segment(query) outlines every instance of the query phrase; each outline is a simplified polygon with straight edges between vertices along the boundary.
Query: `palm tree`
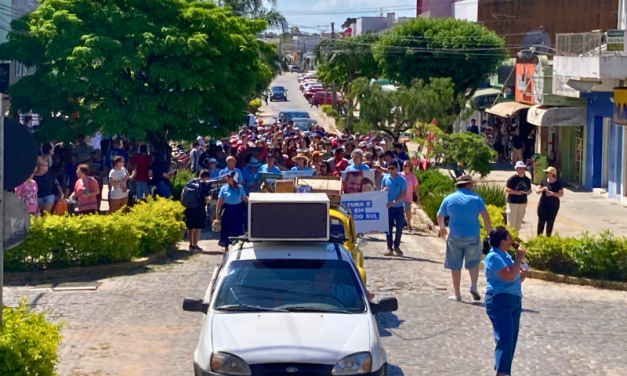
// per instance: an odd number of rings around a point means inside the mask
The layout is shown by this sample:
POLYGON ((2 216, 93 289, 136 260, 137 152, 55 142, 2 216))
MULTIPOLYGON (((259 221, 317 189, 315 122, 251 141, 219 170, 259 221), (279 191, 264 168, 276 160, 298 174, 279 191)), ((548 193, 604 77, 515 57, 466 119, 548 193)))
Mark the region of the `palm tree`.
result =
POLYGON ((277 0, 268 0, 272 8, 265 8, 263 0, 215 0, 219 6, 228 6, 232 8, 233 12, 243 17, 247 17, 255 19, 262 19, 268 22, 269 26, 279 28, 281 28, 283 33, 288 33, 288 23, 286 19, 276 8, 277 0))

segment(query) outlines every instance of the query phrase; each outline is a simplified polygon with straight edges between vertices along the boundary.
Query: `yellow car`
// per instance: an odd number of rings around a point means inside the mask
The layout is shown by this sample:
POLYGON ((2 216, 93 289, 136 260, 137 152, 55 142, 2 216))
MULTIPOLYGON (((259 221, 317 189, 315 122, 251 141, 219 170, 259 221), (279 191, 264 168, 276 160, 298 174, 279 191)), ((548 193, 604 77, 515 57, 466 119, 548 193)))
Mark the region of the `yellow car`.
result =
POLYGON ((332 237, 342 237, 346 239, 343 245, 352 255, 365 287, 367 280, 366 274, 363 268, 364 260, 363 254, 358 246, 366 242, 362 239, 358 239, 356 234, 354 221, 347 208, 342 205, 333 205, 330 209, 329 214, 331 218, 331 226, 330 231, 332 237))

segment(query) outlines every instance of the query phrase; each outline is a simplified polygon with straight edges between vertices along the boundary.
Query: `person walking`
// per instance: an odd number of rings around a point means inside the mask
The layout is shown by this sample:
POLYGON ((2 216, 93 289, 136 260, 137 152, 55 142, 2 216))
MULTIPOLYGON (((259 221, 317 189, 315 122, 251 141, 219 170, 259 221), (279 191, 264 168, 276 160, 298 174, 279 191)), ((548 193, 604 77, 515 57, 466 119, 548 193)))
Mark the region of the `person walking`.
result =
POLYGON ((198 244, 202 230, 206 227, 206 218, 207 214, 206 210, 207 206, 210 202, 210 192, 209 185, 205 183, 209 182, 210 174, 207 170, 204 169, 199 172, 199 178, 198 182, 199 190, 198 198, 196 207, 185 208, 185 223, 188 230, 188 236, 190 245, 189 248, 190 251, 202 251, 198 244))
POLYGON ((454 291, 454 295, 449 297, 450 300, 461 301, 460 285, 461 281, 461 270, 465 259, 465 267, 469 272, 471 283, 470 293, 475 301, 482 299, 477 289, 477 285, 479 270, 479 265, 482 257, 483 243, 480 238, 480 223, 478 218, 481 215, 488 233, 493 229, 483 199, 477 194, 472 192, 473 182, 472 175, 463 175, 456 181, 457 191, 445 197, 437 213, 437 220, 441 237, 446 238, 448 232, 445 225, 445 217, 449 217, 448 225, 450 229, 450 234, 446 241, 446 251, 444 267, 451 270, 454 291))
POLYGON ((150 156, 148 154, 148 145, 142 144, 139 148, 139 153, 131 158, 129 163, 133 170, 135 175, 136 193, 137 200, 141 200, 150 195, 151 191, 149 185, 150 178, 149 175, 149 169, 152 161, 150 156))
POLYGON ((546 225, 546 236, 550 237, 552 233, 554 225, 560 206, 560 198, 564 195, 562 182, 557 177, 557 171, 554 167, 550 167, 543 171, 546 173, 546 179, 541 182, 536 191, 537 194, 541 194, 537 209, 538 219, 537 236, 542 235, 546 225))
POLYGON ((190 163, 191 163, 190 167, 191 171, 195 173, 199 173, 201 171, 202 167, 200 161, 201 163, 201 156, 203 151, 201 150, 200 149, 200 145, 197 141, 192 144, 192 148, 190 152, 190 163))
POLYGON ((526 279, 526 268, 523 262, 526 252, 524 248, 518 246, 516 250, 516 257, 514 261, 507 252, 514 244, 511 236, 505 227, 499 226, 489 232, 489 240, 491 248, 484 261, 484 273, 486 277, 486 291, 485 300, 486 312, 492 323, 494 336, 496 344, 494 354, 496 376, 511 375, 511 367, 517 343, 522 307, 522 300, 521 283, 526 279))
POLYGON ((516 174, 509 178, 506 184, 505 192, 507 193, 507 209, 506 211, 508 224, 517 231, 520 231, 526 211, 528 196, 532 193, 531 184, 531 180, 526 175, 526 166, 522 161, 518 161, 515 165, 516 174))
POLYGON ((226 252, 230 243, 229 237, 239 236, 243 234, 244 221, 245 215, 243 202, 249 202, 243 187, 238 182, 238 173, 233 170, 224 175, 227 180, 227 184, 221 187, 218 197, 215 218, 221 225, 219 246, 224 247, 226 252))
POLYGON ((111 214, 128 204, 128 200, 129 192, 127 186, 127 182, 131 177, 125 167, 125 158, 121 155, 117 155, 113 160, 112 168, 109 174, 109 209, 108 213, 111 214))
POLYGON ((397 160, 391 160, 388 165, 387 169, 388 173, 382 178, 382 191, 388 191, 388 203, 387 203, 389 223, 388 232, 386 235, 387 247, 387 252, 383 255, 388 256, 393 256, 395 252, 399 256, 403 256, 403 252, 400 249, 401 236, 404 225, 404 206, 403 201, 406 195, 407 189, 407 184, 404 178, 398 174, 399 164, 397 160), (396 228, 396 232, 393 243, 393 229, 396 228))
POLYGON ((511 153, 512 163, 516 163, 520 161, 524 161, 524 144, 525 138, 521 135, 520 128, 521 127, 517 127, 512 138, 512 149, 511 153))
POLYGON ((406 194, 403 200, 405 215, 407 222, 407 226, 410 233, 411 234, 415 233, 412 227, 412 209, 413 195, 415 192, 418 197, 418 189, 419 183, 416 177, 413 172, 413 167, 410 161, 404 161, 403 164, 403 170, 400 174, 405 180, 407 184, 407 189, 406 194))
POLYGON ((363 161, 364 154, 362 150, 360 149, 356 149, 351 152, 352 163, 347 167, 346 167, 345 171, 349 172, 354 171, 369 171, 370 167, 362 163, 363 161))

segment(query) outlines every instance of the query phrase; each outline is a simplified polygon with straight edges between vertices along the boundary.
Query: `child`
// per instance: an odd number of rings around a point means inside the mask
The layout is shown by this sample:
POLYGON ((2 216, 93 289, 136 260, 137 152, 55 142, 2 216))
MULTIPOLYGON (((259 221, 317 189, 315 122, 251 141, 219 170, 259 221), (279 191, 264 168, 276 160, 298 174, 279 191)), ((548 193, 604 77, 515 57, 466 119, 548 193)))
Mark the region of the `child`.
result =
POLYGON ((38 188, 37 184, 33 178, 35 173, 33 173, 26 182, 15 188, 15 194, 20 197, 27 207, 29 214, 33 215, 37 215, 38 211, 38 188))

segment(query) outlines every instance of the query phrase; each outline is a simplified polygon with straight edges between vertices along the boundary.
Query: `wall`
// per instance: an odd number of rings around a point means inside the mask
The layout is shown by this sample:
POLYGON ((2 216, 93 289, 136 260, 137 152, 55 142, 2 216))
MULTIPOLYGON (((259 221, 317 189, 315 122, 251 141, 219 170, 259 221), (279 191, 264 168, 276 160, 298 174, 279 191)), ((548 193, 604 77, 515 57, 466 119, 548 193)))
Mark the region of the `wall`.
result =
POLYGON ((603 142, 603 118, 613 118, 614 107, 609 98, 613 98, 613 93, 602 92, 596 93, 586 93, 582 94, 587 100, 587 117, 586 134, 585 173, 585 189, 592 192, 592 189, 601 187, 601 178, 603 154, 602 146, 603 142))
POLYGON ((367 31, 371 30, 375 32, 387 28, 387 17, 362 17, 357 19, 355 28, 355 32, 352 34, 357 36, 362 35, 367 31))
MULTIPOLYGON (((506 35, 506 46, 520 46, 524 35, 511 35, 515 34, 523 34, 539 29, 542 25, 551 37, 553 46, 555 42, 554 38, 557 33, 566 33, 587 32, 599 29, 605 30, 610 29, 615 29, 617 25, 617 13, 619 0, 511 0, 507 1, 479 0, 478 22, 482 22, 484 26, 500 35, 506 35)), ((519 51, 512 49, 512 54, 515 55, 519 51)))
POLYGON ((463 0, 452 3, 452 11, 451 16, 456 19, 465 20, 473 22, 478 22, 478 0, 463 0))

